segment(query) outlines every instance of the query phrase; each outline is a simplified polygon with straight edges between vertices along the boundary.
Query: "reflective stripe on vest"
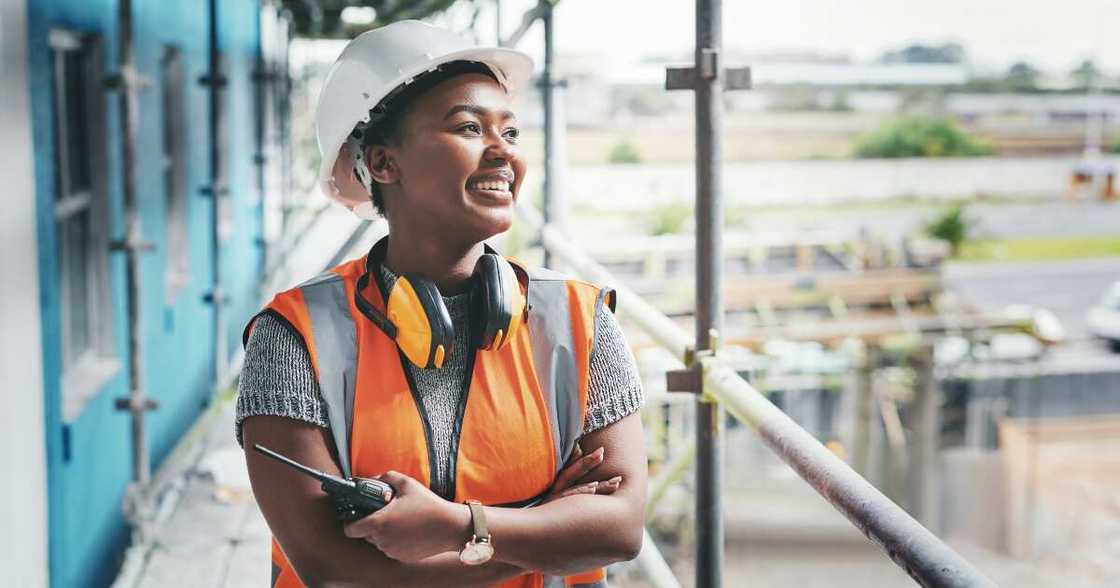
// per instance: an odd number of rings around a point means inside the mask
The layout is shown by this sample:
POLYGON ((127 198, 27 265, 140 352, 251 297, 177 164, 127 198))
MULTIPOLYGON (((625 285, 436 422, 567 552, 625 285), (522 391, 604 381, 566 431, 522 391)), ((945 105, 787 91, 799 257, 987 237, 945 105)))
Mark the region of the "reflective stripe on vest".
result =
POLYGON ((529 310, 529 329, 537 377, 550 412, 555 450, 558 457, 557 473, 563 468, 565 456, 569 455, 582 431, 582 408, 578 390, 578 369, 573 349, 570 310, 567 288, 567 281, 557 274, 548 270, 539 270, 531 274, 527 295, 529 310))
MULTIPOLYGON (((489 504, 504 504, 545 491, 580 437, 585 416, 589 353, 594 339, 595 314, 605 301, 613 307, 613 292, 545 270, 528 273, 528 325, 504 352, 481 351, 473 356, 480 365, 477 371, 468 355, 468 388, 464 393, 452 449, 452 478, 456 500, 476 497, 489 504), (494 464, 499 444, 522 462, 494 464), (495 416, 512 414, 514 428, 495 416), (499 479, 504 471, 517 467, 518 474, 499 479), (511 445, 508 438, 524 437, 519 444, 511 445), (508 388, 518 392, 496 394, 508 388), (492 427, 486 420, 502 422, 492 427), (494 437, 504 429, 509 435, 494 437)), ((364 257, 339 266, 275 298, 264 311, 279 315, 302 336, 316 373, 343 475, 370 475, 394 468, 430 485, 430 432, 416 424, 423 420, 423 405, 407 391, 413 389, 394 343, 362 317, 353 305, 354 288, 365 262, 364 257), (380 415, 389 415, 389 424, 378 420, 380 415)), ((602 569, 564 578, 528 574, 499 584, 504 587, 575 586, 604 586, 602 569)), ((302 586, 277 543, 273 540, 273 562, 277 569, 276 586, 302 586)), ((375 285, 367 296, 383 309, 383 302, 375 285)))
POLYGON ((357 355, 356 332, 354 321, 347 304, 346 289, 341 277, 329 272, 300 287, 310 316, 314 346, 317 351, 320 389, 324 401, 332 435, 334 439, 341 472, 347 478, 352 477, 350 464, 349 435, 353 421, 357 355))

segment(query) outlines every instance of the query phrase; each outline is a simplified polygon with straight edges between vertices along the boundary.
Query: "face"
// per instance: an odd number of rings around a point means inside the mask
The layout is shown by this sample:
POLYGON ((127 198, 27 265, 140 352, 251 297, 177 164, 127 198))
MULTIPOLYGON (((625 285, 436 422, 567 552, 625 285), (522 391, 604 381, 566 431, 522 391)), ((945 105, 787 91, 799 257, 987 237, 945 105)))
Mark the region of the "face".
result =
POLYGON ((508 229, 512 223, 513 205, 524 177, 525 166, 517 147, 519 129, 511 109, 511 98, 496 81, 482 74, 463 74, 441 82, 414 100, 402 121, 397 144, 383 147, 384 153, 371 153, 370 160, 376 168, 380 156, 391 158, 395 169, 390 168, 383 191, 390 224, 423 231, 426 236, 444 235, 462 242, 476 243, 508 229))

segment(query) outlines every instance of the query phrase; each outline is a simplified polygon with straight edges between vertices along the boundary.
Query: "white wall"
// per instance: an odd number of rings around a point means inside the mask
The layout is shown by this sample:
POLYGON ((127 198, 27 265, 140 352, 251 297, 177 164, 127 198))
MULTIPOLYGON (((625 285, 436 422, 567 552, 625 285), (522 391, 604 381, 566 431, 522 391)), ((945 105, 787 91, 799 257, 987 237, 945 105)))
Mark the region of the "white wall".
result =
POLYGON ((0 490, 0 520, 5 528, 0 534, 0 565, 5 584, 16 586, 47 586, 48 578, 46 466, 41 349, 41 333, 29 92, 26 75, 27 39, 26 0, 0 2, 0 86, 5 90, 0 109, 0 176, 3 180, 3 204, 0 210, 0 372, 3 384, 3 408, 0 412, 0 490))

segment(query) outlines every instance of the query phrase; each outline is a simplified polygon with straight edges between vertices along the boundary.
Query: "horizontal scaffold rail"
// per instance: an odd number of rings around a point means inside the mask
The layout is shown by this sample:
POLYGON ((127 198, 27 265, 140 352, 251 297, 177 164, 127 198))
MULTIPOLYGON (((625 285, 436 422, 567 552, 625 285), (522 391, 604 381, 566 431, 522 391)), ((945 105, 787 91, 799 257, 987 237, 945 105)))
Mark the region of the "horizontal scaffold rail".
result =
MULTIPOLYGON (((704 394, 718 401, 736 418, 753 428, 777 455, 871 540, 882 547, 893 561, 922 586, 937 587, 996 586, 993 582, 837 457, 760 393, 717 355, 705 355, 698 358, 702 368, 704 394)), ((519 208, 522 219, 539 232, 541 242, 557 259, 583 277, 599 283, 608 283, 617 291, 619 313, 638 325, 661 346, 685 362, 692 338, 658 310, 615 280, 608 271, 580 250, 559 230, 544 223, 539 212, 522 203, 519 208)))

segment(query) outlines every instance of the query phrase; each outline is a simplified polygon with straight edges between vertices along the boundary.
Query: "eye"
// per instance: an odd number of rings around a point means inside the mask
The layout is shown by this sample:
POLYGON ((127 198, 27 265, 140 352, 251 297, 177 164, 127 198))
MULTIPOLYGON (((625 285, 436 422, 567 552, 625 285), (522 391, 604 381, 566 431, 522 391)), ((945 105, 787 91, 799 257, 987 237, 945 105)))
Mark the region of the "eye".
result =
POLYGON ((469 122, 462 125, 457 129, 460 131, 466 131, 472 133, 477 134, 481 133, 481 128, 478 124, 473 122, 469 122))
POLYGON ((507 129, 503 132, 503 136, 512 141, 516 141, 519 137, 519 129, 515 127, 512 127, 507 129))

